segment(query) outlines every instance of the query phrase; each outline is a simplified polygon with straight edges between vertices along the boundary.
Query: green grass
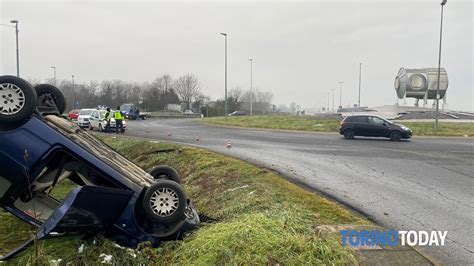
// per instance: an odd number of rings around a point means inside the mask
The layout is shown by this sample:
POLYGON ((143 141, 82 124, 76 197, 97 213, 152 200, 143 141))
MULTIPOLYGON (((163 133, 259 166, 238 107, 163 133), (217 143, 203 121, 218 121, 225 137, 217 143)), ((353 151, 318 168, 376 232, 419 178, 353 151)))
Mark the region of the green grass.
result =
MULTIPOLYGON (((112 263, 129 264, 145 263, 174 264, 186 265, 227 264, 342 264, 354 262, 354 257, 350 251, 341 247, 336 235, 321 235, 315 227, 322 225, 363 225, 369 222, 334 203, 305 190, 287 181, 274 173, 248 164, 242 161, 200 149, 184 147, 138 140, 105 138, 105 142, 148 171, 158 164, 166 164, 177 168, 183 178, 182 182, 188 195, 193 201, 199 212, 221 220, 217 223, 205 225, 184 240, 167 242, 156 249, 143 245, 136 250, 125 251, 104 238, 101 246, 94 246, 78 237, 57 238, 40 242, 38 258, 34 254, 32 247, 12 262, 17 264, 36 263, 47 263, 60 258, 62 263, 70 262, 74 264, 95 264, 103 260, 98 256, 103 253, 112 255, 112 263), (177 152, 153 153, 156 149, 176 148, 177 152), (85 244, 85 251, 78 254, 78 247, 85 244), (133 257, 129 252, 135 252, 133 257)), ((1 241, 1 249, 20 243, 19 238, 28 233, 30 229, 13 217, 6 218, 6 214, 1 211, 0 235, 10 242, 1 241), (11 228, 24 228, 17 233, 11 228)), ((55 195, 63 196, 74 186, 70 183, 58 188, 55 195)))
MULTIPOLYGON (((297 116, 251 116, 229 117, 226 121, 223 117, 207 118, 202 122, 216 125, 266 129, 285 130, 312 131, 317 132, 337 132, 338 134, 340 119, 319 119, 316 117, 307 115, 297 116)), ((463 122, 459 123, 447 122, 441 122, 438 132, 434 131, 434 122, 401 122, 406 126, 412 129, 414 136, 464 136, 466 135, 470 137, 474 136, 474 123, 463 122)))
POLYGON ((257 116, 238 116, 230 117, 226 120, 222 117, 205 118, 203 122, 217 125, 230 126, 244 127, 268 129, 289 130, 314 131, 319 132, 335 132, 338 130, 340 121, 336 119, 317 119, 316 117, 307 115, 295 116, 273 115, 268 116, 261 115, 257 116))
POLYGON ((444 122, 440 122, 438 132, 434 132, 434 123, 430 122, 402 122, 402 124, 410 128, 416 136, 464 136, 466 135, 470 137, 474 137, 474 122, 470 123, 462 122, 464 123, 444 122))

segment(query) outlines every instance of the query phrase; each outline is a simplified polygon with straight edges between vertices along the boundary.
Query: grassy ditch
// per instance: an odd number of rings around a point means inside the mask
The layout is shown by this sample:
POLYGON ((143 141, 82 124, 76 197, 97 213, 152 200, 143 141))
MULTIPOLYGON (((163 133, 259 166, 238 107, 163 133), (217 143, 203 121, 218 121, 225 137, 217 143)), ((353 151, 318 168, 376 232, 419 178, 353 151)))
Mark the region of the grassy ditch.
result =
MULTIPOLYGON (((50 263, 61 258, 61 264, 69 262, 82 264, 99 263, 105 259, 100 254, 112 255, 111 263, 129 264, 144 263, 175 264, 277 264, 343 264, 353 262, 355 258, 350 251, 340 246, 337 233, 333 235, 321 234, 317 226, 358 225, 370 224, 367 220, 357 216, 335 203, 322 198, 287 181, 274 173, 248 164, 242 161, 200 149, 183 147, 140 140, 104 138, 105 142, 146 170, 160 164, 166 164, 177 168, 183 178, 182 182, 189 196, 194 202, 199 212, 221 220, 217 223, 205 225, 183 241, 168 242, 156 249, 149 248, 144 245, 135 250, 124 249, 105 239, 101 245, 95 246, 76 237, 59 238, 43 241, 39 245, 38 256, 30 249, 12 262, 21 264, 30 263, 50 263), (163 149, 176 149, 170 152, 155 152, 163 149), (82 252, 77 251, 84 243, 84 248, 82 252)), ((11 227, 19 227, 24 225, 13 217, 5 219, 6 214, 2 212, 0 222, 0 235, 5 239, 16 239, 26 233, 12 231, 11 227)), ((63 195, 72 186, 67 182, 57 195, 63 195)), ((9 245, 2 240, 2 249, 9 245)))
MULTIPOLYGON (((297 116, 248 116, 230 117, 226 120, 222 117, 207 118, 203 120, 203 122, 216 125, 266 129, 285 130, 311 131, 318 132, 339 132, 340 119, 319 119, 316 117, 307 115, 297 116)), ((463 122, 459 123, 449 122, 444 122, 441 120, 438 132, 434 131, 434 122, 401 122, 406 126, 412 129, 414 136, 465 136, 474 137, 474 123, 463 122)))

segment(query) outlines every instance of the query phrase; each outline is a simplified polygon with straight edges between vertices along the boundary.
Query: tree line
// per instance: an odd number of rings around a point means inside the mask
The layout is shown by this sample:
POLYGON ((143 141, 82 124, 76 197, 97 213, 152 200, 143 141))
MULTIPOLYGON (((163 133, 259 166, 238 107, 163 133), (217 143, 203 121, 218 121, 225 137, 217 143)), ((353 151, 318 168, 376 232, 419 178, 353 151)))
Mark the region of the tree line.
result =
MULTIPOLYGON (((152 111, 160 111, 165 110, 171 105, 178 107, 182 111, 191 109, 195 112, 211 116, 223 115, 225 102, 223 98, 213 101, 202 92, 202 85, 197 75, 188 73, 174 79, 167 73, 156 78, 151 82, 145 82, 141 83, 118 80, 90 81, 87 83, 78 83, 72 84, 72 80, 59 80, 55 81, 49 78, 46 83, 53 84, 61 90, 66 98, 67 106, 67 110, 96 107, 100 105, 104 105, 114 108, 125 103, 132 103, 138 106, 141 110, 152 111)), ((234 111, 241 110, 249 111, 249 102, 252 97, 254 113, 264 113, 272 110, 271 102, 273 97, 272 93, 262 91, 258 89, 251 91, 236 87, 228 91, 228 109, 229 113, 234 111)), ((34 80, 29 80, 33 84, 41 83, 34 80)))

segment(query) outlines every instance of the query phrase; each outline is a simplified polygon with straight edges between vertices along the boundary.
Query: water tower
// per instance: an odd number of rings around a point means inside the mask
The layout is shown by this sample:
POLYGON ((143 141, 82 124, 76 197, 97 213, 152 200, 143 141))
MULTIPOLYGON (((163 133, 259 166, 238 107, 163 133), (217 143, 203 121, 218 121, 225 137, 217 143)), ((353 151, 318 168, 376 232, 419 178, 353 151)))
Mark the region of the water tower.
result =
MULTIPOLYGON (((396 76, 394 84, 398 99, 412 98, 416 98, 415 106, 418 107, 419 100, 423 98, 423 107, 427 106, 428 99, 433 100, 436 100, 436 95, 438 80, 438 68, 425 68, 413 69, 401 68, 396 76)), ((444 68, 440 68, 439 98, 443 100, 443 109, 446 105, 446 93, 448 85, 448 79, 446 70, 444 68)), ((433 105, 435 105, 435 101, 434 101, 433 105)))

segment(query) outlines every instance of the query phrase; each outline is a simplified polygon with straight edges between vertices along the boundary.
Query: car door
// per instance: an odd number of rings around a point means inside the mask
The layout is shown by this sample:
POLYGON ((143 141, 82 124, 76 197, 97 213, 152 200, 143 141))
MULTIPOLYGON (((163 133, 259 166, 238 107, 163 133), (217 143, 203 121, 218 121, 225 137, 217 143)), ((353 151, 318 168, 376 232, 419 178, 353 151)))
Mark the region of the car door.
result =
POLYGON ((91 115, 89 119, 91 127, 95 128, 98 127, 98 111, 93 111, 91 114, 91 115))
POLYGON ((369 128, 370 126, 369 132, 370 130, 370 136, 379 137, 385 137, 388 135, 387 131, 389 130, 387 125, 385 121, 379 117, 371 116, 369 118, 368 116, 369 124, 369 128))
POLYGON ((353 116, 351 123, 353 123, 354 124, 353 129, 354 127, 355 135, 358 136, 367 136, 368 134, 369 128, 368 124, 367 117, 363 116, 355 116, 354 118, 353 116))

